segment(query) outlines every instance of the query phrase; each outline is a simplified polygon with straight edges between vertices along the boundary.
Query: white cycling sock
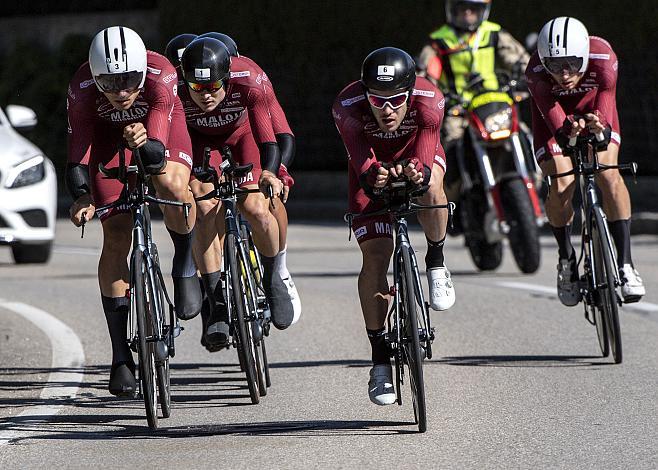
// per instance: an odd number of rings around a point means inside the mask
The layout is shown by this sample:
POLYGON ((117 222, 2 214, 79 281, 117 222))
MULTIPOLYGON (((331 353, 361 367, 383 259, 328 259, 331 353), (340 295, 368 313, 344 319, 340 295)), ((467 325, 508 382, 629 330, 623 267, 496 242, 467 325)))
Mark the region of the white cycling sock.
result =
POLYGON ((287 267, 287 260, 286 256, 287 252, 287 245, 276 255, 274 265, 274 270, 280 275, 281 279, 286 279, 290 277, 290 274, 287 267))

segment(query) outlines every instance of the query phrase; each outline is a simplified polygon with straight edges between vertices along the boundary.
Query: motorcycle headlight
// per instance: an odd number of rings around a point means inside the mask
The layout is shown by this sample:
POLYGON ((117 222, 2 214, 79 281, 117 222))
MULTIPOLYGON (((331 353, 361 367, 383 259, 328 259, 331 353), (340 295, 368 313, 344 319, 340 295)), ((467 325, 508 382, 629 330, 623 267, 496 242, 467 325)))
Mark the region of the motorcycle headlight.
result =
POLYGON ((508 130, 511 128, 512 120, 512 108, 507 108, 487 117, 484 122, 485 130, 490 134, 503 130, 508 130))
POLYGON ((44 156, 39 155, 21 163, 12 168, 7 177, 5 184, 6 188, 17 188, 37 183, 41 181, 45 178, 45 173, 44 156))

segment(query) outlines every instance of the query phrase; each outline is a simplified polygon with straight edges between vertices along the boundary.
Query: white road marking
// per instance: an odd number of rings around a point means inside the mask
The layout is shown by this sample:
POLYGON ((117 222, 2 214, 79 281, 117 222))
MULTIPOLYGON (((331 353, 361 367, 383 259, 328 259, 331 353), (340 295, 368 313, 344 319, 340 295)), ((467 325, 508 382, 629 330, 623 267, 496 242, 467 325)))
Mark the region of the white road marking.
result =
POLYGON ((48 336, 51 344, 52 354, 51 368, 54 370, 49 374, 48 382, 44 387, 40 395, 40 399, 51 404, 31 407, 5 423, 0 428, 0 446, 5 445, 18 438, 24 437, 30 434, 30 430, 21 428, 46 421, 48 417, 57 414, 65 404, 65 402, 74 398, 78 390, 78 384, 83 381, 83 374, 80 370, 85 360, 84 351, 78 336, 65 324, 47 312, 27 304, 0 299, 0 307, 15 312, 31 322, 48 336), (65 386, 49 386, 50 383, 57 384, 72 384, 65 386), (28 417, 34 417, 33 421, 28 417))
MULTIPOLYGON (((557 298, 557 293, 556 288, 533 284, 520 282, 498 282, 497 284, 504 287, 551 295, 552 297, 557 298)), ((624 304, 623 309, 626 310, 644 313, 658 313, 658 304, 647 302, 637 302, 639 303, 628 304, 624 304)))
POLYGON ((93 248, 73 247, 69 246, 55 245, 52 252, 59 254, 70 254, 81 255, 96 256, 100 256, 101 250, 100 248, 93 248))

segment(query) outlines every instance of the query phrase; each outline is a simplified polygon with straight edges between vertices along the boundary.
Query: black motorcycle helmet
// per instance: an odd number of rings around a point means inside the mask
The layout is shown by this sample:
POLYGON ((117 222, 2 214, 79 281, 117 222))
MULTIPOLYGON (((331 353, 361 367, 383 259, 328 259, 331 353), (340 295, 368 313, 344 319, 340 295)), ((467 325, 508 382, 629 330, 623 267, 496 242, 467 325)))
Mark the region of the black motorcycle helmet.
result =
POLYGON ((176 36, 169 41, 165 48, 165 55, 170 62, 176 67, 180 65, 180 60, 183 52, 187 45, 193 41, 198 36, 194 34, 184 33, 176 36))
POLYGON ((239 57, 238 47, 235 41, 229 36, 225 34, 216 32, 209 32, 198 36, 202 38, 204 37, 208 37, 216 39, 223 43, 227 47, 229 54, 233 57, 239 57))
POLYGON ((416 66, 415 62, 411 56, 403 50, 392 47, 384 47, 371 52, 365 59, 362 65, 361 80, 362 84, 367 88, 382 91, 405 90, 411 90, 415 84, 416 76, 415 74, 416 66))
POLYGON ((205 38, 198 38, 191 42, 184 50, 181 60, 181 68, 183 76, 186 82, 206 84, 211 82, 223 81, 225 86, 230 74, 231 59, 228 51, 224 44, 216 39, 207 37, 205 38))

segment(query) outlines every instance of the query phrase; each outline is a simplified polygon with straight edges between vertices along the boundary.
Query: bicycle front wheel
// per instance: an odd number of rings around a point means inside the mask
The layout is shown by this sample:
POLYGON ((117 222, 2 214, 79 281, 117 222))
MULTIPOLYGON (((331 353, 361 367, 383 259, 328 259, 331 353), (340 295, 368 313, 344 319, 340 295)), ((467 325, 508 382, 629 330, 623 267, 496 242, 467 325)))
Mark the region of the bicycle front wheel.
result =
POLYGON ((593 212, 594 216, 592 227, 593 254, 596 273, 595 280, 597 295, 597 307, 605 318, 605 323, 607 327, 607 333, 614 362, 618 364, 622 362, 622 347, 616 287, 616 272, 613 254, 611 250, 611 245, 604 216, 601 207, 596 207, 593 212))
POLYGON ((419 338, 420 314, 416 299, 421 297, 416 293, 416 282, 411 260, 410 248, 404 246, 401 248, 403 268, 400 272, 402 276, 402 290, 401 295, 404 308, 404 315, 402 316, 404 337, 403 338, 403 356, 409 370, 410 385, 412 393, 412 398, 416 422, 421 433, 426 431, 427 424, 423 369, 422 361, 424 357, 419 338))
POLYGON ((133 289, 132 308, 135 313, 137 322, 139 372, 142 394, 144 401, 148 425, 152 429, 157 429, 158 425, 157 408, 156 373, 156 367, 154 342, 147 340, 154 337, 154 322, 151 314, 154 301, 152 285, 149 281, 148 269, 143 254, 140 252, 135 254, 132 265, 133 283, 133 289))
POLYGON ((241 364, 246 376, 250 397, 253 404, 259 403, 260 396, 253 342, 248 316, 250 311, 246 297, 248 288, 245 284, 243 270, 248 269, 239 255, 239 249, 237 237, 233 234, 226 234, 226 246, 224 252, 228 265, 229 270, 231 295, 230 296, 234 317, 232 321, 237 338, 238 352, 241 364))

